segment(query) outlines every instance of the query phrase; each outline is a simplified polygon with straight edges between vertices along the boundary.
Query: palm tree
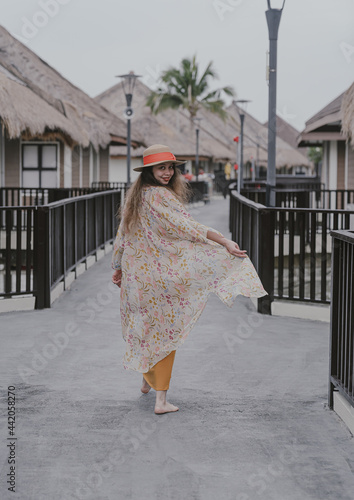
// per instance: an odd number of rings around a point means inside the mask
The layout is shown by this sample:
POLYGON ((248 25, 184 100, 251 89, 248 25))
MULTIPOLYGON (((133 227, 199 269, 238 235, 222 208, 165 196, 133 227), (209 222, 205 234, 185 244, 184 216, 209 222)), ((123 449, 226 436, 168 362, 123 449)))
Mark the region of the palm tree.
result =
POLYGON ((156 91, 152 91, 147 100, 147 104, 155 115, 156 114, 166 109, 177 109, 181 107, 188 110, 191 120, 195 118, 199 109, 203 108, 219 115, 222 119, 226 119, 226 113, 224 109, 225 104, 221 97, 223 93, 229 96, 235 96, 234 90, 229 86, 210 91, 209 88, 209 80, 218 78, 211 61, 200 78, 198 78, 199 69, 196 60, 196 55, 191 59, 183 58, 179 69, 173 67, 162 73, 161 78, 165 88, 160 88, 156 91))

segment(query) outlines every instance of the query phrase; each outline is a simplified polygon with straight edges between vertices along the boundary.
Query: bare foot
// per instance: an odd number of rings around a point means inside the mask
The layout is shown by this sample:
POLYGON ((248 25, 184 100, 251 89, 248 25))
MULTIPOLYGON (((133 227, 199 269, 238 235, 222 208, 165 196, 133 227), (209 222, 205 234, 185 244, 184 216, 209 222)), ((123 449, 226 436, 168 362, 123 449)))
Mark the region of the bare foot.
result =
POLYGON ((162 414, 170 412, 175 412, 179 410, 179 408, 167 402, 163 403, 160 403, 155 405, 155 414, 162 414))
POLYGON ((142 393, 146 394, 150 391, 151 387, 147 382, 143 376, 143 381, 142 385, 141 390, 142 393))
POLYGON ((162 414, 171 412, 175 412, 179 410, 179 408, 171 404, 166 401, 167 394, 167 390, 163 390, 161 391, 156 391, 155 413, 156 414, 162 414))

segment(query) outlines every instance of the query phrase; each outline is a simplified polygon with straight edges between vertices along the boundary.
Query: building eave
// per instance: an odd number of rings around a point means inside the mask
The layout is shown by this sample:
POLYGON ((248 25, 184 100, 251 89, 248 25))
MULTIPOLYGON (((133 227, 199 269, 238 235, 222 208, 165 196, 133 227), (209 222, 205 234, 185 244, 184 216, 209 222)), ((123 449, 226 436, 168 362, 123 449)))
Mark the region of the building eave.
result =
POLYGON ((345 138, 341 132, 314 131, 310 133, 304 133, 299 136, 298 143, 298 147, 303 147, 322 146, 323 141, 345 141, 345 138))
MULTIPOLYGON (((127 145, 127 139, 128 138, 119 136, 112 134, 110 134, 111 139, 110 146, 122 146, 127 145)), ((142 142, 134 140, 131 140, 131 145, 133 148, 137 148, 141 146, 147 147, 146 146, 143 142, 142 142)))
POLYGON ((342 119, 342 114, 339 110, 338 112, 327 115, 312 123, 306 126, 303 133, 306 133, 314 131, 318 129, 327 125, 341 123, 342 119))

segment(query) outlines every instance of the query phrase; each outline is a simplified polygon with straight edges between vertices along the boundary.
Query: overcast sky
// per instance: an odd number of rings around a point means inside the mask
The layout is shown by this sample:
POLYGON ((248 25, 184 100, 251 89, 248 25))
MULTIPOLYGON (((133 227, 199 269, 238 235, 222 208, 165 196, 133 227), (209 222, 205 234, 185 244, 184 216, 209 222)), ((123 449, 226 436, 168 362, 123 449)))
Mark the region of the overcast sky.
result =
MULTIPOLYGON (((268 47, 268 33, 265 15, 267 0, 0 0, 2 25, 73 83, 93 97, 118 82, 114 76, 132 70, 141 75, 149 86, 154 86, 160 71, 179 64, 182 58, 196 54, 202 68, 212 59, 220 79, 214 86, 232 85, 235 89, 238 98, 252 100, 247 110, 262 122, 267 120, 268 87, 265 78, 266 54, 268 47)), ((297 128, 302 129, 306 120, 346 89, 354 80, 354 0, 286 0, 279 32, 278 55, 278 113, 297 128)), ((278 5, 279 0, 273 0, 273 7, 278 5)))

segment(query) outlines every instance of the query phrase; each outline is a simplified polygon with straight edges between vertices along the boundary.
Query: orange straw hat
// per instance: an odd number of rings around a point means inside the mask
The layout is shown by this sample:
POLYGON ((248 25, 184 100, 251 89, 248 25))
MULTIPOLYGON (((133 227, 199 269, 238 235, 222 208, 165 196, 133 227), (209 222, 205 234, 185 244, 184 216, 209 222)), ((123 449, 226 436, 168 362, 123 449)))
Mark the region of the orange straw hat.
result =
POLYGON ((176 160, 176 158, 173 154, 168 146, 157 144, 155 144, 146 149, 143 153, 143 166, 134 168, 134 171, 140 172, 146 167, 157 165, 168 162, 172 162, 175 165, 180 165, 186 163, 186 161, 182 161, 176 160))

